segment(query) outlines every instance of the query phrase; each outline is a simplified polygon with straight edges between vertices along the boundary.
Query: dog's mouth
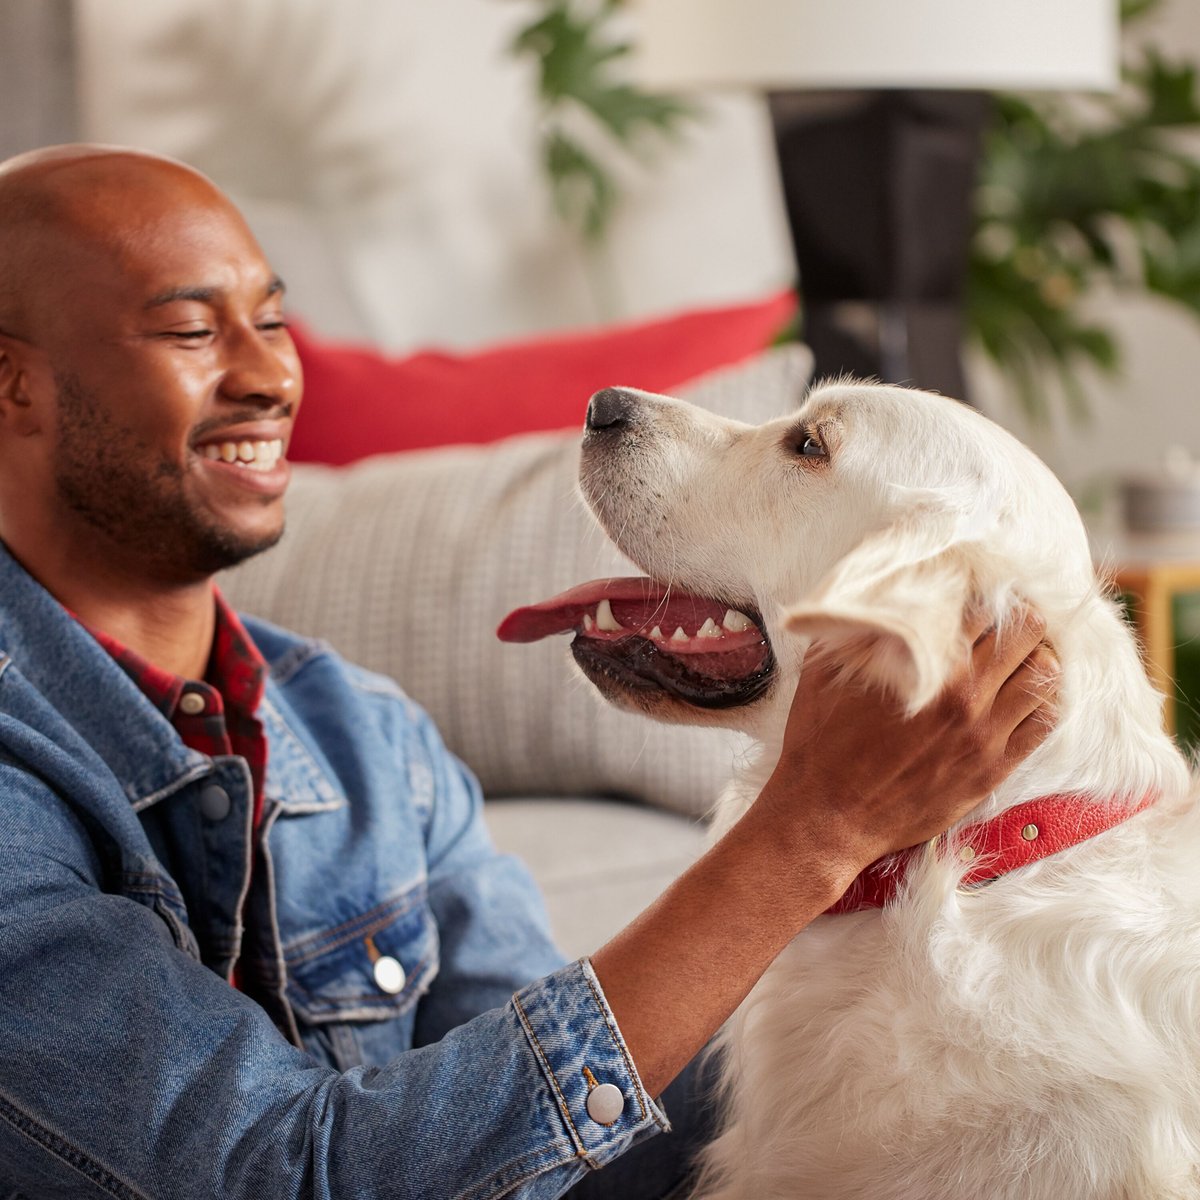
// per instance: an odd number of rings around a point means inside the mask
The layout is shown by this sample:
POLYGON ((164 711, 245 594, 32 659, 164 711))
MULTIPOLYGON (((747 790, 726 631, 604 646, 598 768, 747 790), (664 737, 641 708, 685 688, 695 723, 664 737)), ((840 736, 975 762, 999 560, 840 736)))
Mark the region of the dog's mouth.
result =
POLYGON ((531 642, 560 633, 575 633, 571 651, 582 669, 593 679, 602 679, 634 691, 659 690, 700 708, 727 708, 749 703, 765 693, 774 670, 774 657, 759 614, 720 599, 691 594, 644 577, 600 579, 578 586, 545 601, 513 611, 500 624, 497 636, 507 642, 531 642))

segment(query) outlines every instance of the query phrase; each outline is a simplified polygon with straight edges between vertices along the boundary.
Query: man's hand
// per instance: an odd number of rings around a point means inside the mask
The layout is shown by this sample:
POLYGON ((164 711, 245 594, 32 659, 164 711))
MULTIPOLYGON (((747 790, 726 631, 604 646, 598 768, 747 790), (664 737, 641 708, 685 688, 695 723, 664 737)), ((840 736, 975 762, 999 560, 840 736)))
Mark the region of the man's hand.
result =
POLYGON ((746 814, 642 915, 593 956, 593 964, 647 1089, 656 1095, 706 1043, 794 935, 836 901, 859 872, 881 855, 928 839, 954 824, 1001 782, 1046 736, 1052 726, 1058 662, 1042 640, 1042 622, 1031 614, 1001 636, 977 622, 966 630, 974 645, 969 660, 930 706, 907 719, 894 699, 841 680, 829 666, 806 670, 793 702, 780 761, 765 789, 746 814))
POLYGON ((846 873, 846 886, 862 868, 884 854, 926 841, 956 823, 998 786, 1014 767, 1042 742, 1053 727, 1060 664, 1043 639, 1044 621, 1027 611, 1001 633, 974 616, 964 630, 974 645, 970 655, 935 700, 911 718, 905 718, 898 701, 877 690, 839 680, 837 665, 819 657, 804 672, 790 712, 783 750, 777 767, 758 802, 773 820, 794 826, 808 853, 817 838, 826 847, 824 867, 846 873))

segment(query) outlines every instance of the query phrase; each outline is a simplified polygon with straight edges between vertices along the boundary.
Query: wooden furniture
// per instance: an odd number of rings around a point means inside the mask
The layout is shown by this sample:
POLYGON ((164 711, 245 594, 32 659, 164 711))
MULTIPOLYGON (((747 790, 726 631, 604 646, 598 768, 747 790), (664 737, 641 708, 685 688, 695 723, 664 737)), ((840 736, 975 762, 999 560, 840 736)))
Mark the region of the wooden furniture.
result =
POLYGON ((1173 600, 1180 594, 1200 591, 1200 533, 1146 535, 1119 534, 1108 537, 1093 537, 1093 549, 1099 571, 1112 579, 1115 589, 1127 596, 1131 615, 1138 633, 1148 674, 1165 696, 1164 718, 1169 732, 1176 733, 1175 691, 1177 635, 1174 626, 1173 600))

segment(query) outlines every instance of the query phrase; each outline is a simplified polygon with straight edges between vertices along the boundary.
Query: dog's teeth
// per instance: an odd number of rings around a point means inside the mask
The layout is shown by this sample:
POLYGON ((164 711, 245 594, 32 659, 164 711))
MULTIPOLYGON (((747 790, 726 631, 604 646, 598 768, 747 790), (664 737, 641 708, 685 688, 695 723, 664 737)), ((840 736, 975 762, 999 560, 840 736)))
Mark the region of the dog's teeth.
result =
POLYGON ((730 609, 724 614, 723 625, 726 630, 737 633, 744 632, 753 626, 753 622, 744 614, 736 610, 730 609))
POLYGON ((583 617, 583 627, 586 632, 590 632, 595 628, 595 623, 590 614, 585 613, 583 617))
POLYGON ((602 631, 615 632, 625 629, 615 618, 612 612, 611 605, 608 599, 604 599, 598 604, 596 615, 596 625, 602 631))
POLYGON ((650 632, 651 639, 658 640, 663 640, 664 635, 663 634, 660 626, 656 625, 650 632))
POLYGON ((721 631, 710 616, 699 629, 696 636, 707 638, 718 638, 722 636, 721 631))
POLYGON ((682 627, 677 627, 672 635, 670 640, 678 642, 683 642, 689 640, 688 636, 682 627))

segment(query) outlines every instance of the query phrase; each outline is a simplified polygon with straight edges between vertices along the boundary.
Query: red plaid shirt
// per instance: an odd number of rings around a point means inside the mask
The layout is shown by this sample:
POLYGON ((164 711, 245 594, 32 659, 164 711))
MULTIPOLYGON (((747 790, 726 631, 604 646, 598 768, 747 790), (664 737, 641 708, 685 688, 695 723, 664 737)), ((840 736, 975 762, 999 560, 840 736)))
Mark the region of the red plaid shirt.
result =
POLYGON ((204 680, 189 680, 159 668, 102 631, 88 630, 172 724, 188 747, 210 756, 235 755, 247 760, 254 786, 253 822, 256 829, 261 819, 268 747, 262 726, 255 714, 264 692, 267 665, 236 615, 214 587, 216 618, 213 645, 204 680))

